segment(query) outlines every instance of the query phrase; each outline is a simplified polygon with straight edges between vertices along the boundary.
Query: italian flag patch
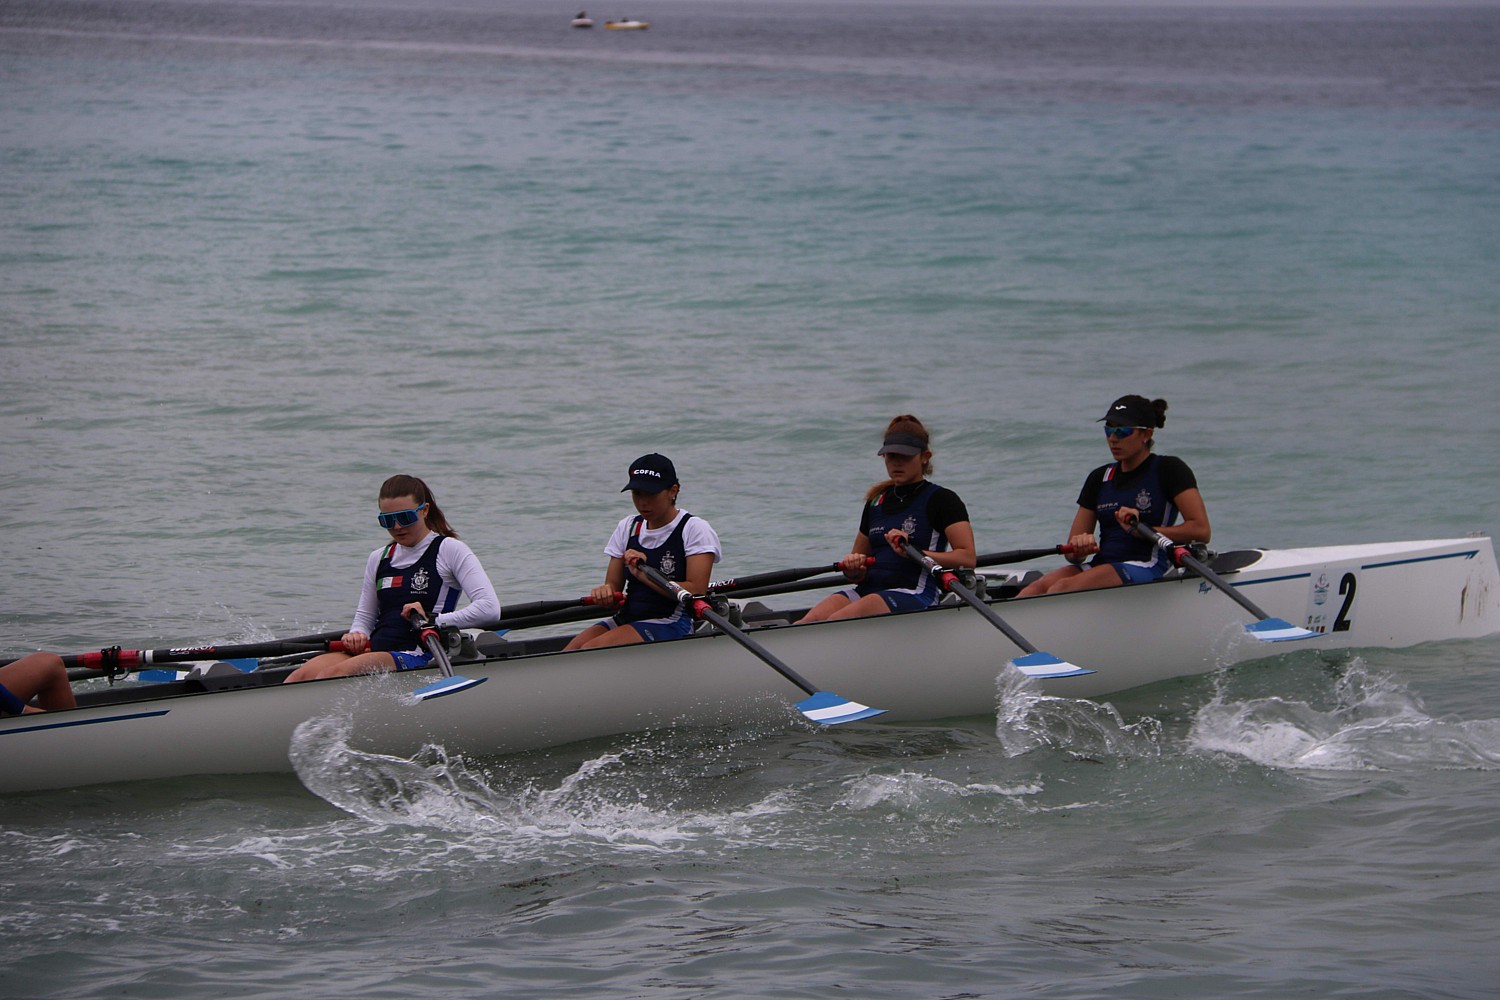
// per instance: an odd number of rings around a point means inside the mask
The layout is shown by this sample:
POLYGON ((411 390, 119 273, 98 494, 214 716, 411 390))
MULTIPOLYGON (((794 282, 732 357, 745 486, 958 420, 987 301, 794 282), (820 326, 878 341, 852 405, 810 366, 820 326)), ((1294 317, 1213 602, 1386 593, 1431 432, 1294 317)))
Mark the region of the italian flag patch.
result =
POLYGON ((398 575, 381 578, 377 581, 377 590, 396 588, 402 586, 404 578, 398 575))

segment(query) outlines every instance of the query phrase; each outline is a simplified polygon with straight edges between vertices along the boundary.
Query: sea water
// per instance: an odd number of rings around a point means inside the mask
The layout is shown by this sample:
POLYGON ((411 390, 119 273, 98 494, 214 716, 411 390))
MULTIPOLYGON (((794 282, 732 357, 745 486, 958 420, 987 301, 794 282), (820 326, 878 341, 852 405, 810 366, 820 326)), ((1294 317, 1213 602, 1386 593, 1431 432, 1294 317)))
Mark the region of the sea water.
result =
MULTIPOLYGON (((964 496, 983 552, 1060 541, 1084 473, 1107 458, 1094 420, 1114 396, 1137 391, 1172 404, 1159 445, 1197 470, 1219 548, 1343 543, 1494 531, 1500 422, 1493 386, 1500 364, 1500 17, 1490 8, 1097 6, 666 0, 591 15, 648 19, 644 33, 570 30, 574 9, 521 0, 127 0, 0 3, 0 439, 8 565, 0 580, 0 653, 255 639, 346 626, 370 548, 377 485, 397 470, 423 475, 508 602, 579 595, 599 580, 629 460, 658 449, 677 461, 684 506, 713 522, 726 546, 719 577, 833 560, 849 548, 885 421, 913 411, 935 431, 936 479, 964 496)), ((1500 639, 1351 654, 1301 650, 1232 671, 1087 703, 1041 698, 997 669, 995 713, 973 719, 815 731, 788 717, 730 729, 688 727, 479 762, 434 745, 413 760, 368 755, 339 715, 305 725, 289 748, 297 775, 179 780, 7 797, 0 804, 0 992, 17 996, 1057 996, 1493 996, 1500 639)))

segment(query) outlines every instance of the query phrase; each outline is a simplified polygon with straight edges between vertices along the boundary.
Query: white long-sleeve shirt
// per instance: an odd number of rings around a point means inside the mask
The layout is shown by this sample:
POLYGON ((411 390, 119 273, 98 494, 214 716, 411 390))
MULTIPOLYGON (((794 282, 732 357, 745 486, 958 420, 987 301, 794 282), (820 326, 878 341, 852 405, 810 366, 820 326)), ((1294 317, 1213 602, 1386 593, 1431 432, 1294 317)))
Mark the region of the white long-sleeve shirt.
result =
MULTIPOLYGON (((447 536, 438 552, 436 567, 441 583, 435 606, 441 607, 453 588, 471 601, 467 606, 436 615, 435 624, 468 629, 492 625, 500 618, 501 606, 492 584, 478 558, 465 542, 447 536)), ((372 552, 367 562, 360 598, 350 630, 368 635, 372 633, 377 617, 378 604, 376 586, 376 574, 383 554, 388 546, 382 546, 372 552)), ((439 535, 430 531, 415 547, 408 547, 397 544, 392 555, 392 567, 405 570, 422 557, 428 547, 439 535)))

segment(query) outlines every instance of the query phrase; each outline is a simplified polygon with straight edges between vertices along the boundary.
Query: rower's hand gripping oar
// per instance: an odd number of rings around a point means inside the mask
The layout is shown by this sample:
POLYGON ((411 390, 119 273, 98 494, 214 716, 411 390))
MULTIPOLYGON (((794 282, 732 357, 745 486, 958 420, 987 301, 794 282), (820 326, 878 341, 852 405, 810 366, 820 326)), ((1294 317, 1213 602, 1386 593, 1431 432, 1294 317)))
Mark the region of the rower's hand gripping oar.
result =
POLYGON ((459 692, 483 683, 487 678, 468 678, 455 674, 439 629, 432 621, 421 617, 415 624, 420 631, 421 642, 431 655, 443 675, 441 679, 417 688, 411 693, 419 702, 459 692))
POLYGON ((1091 669, 1082 668, 1049 652, 1040 651, 1016 631, 990 607, 961 582, 953 571, 942 566, 908 541, 902 541, 903 553, 909 558, 925 566, 936 575, 945 589, 956 594, 1026 653, 1010 662, 1025 675, 1037 678, 1057 678, 1081 676, 1094 673, 1091 669))
POLYGON ((710 621, 724 633, 770 666, 810 696, 796 704, 796 708, 810 720, 823 725, 832 725, 851 722, 883 714, 886 710, 869 707, 829 692, 816 690, 808 681, 717 612, 706 600, 694 596, 674 581, 669 580, 649 564, 640 561, 636 567, 642 577, 676 597, 695 617, 710 621))
POLYGON ((1269 642, 1296 640, 1316 637, 1319 633, 1295 625, 1284 619, 1269 616, 1241 593, 1201 561, 1194 557, 1186 546, 1179 545, 1143 522, 1135 520, 1131 527, 1132 532, 1169 554, 1175 565, 1186 565, 1208 582, 1234 600, 1258 620, 1244 626, 1246 632, 1260 641, 1269 642))

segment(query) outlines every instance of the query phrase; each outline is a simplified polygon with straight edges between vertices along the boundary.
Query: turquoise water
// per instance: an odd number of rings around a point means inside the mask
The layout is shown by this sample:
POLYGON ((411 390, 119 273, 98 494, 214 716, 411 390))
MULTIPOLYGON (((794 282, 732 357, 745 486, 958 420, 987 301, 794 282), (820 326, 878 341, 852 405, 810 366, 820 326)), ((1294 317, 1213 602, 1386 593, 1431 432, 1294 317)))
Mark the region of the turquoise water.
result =
MULTIPOLYGON (((1161 446, 1198 470, 1220 548, 1332 543, 1496 531, 1500 349, 1500 18, 1488 9, 1158 9, 672 2, 591 14, 650 19, 650 32, 569 31, 573 11, 530 2, 141 2, 0 4, 0 449, 10 570, 0 581, 0 653, 259 638, 344 625, 353 606, 377 484, 394 470, 424 475, 509 602, 570 596, 595 583, 629 459, 659 449, 677 460, 685 503, 724 536, 725 576, 830 560, 846 550, 885 420, 911 410, 936 431, 938 479, 966 498, 984 551, 1056 541, 1085 471, 1106 457, 1092 419, 1122 391, 1170 400, 1161 446)), ((20 995, 576 995, 1143 996, 1480 996, 1495 980, 1496 640, 1347 657, 1298 652, 1265 667, 1117 698, 1113 712, 998 694, 995 718, 846 732, 682 730, 482 764, 362 761, 331 721, 303 746, 301 777, 169 782, 13 798, 0 805, 5 982, 20 995)))

